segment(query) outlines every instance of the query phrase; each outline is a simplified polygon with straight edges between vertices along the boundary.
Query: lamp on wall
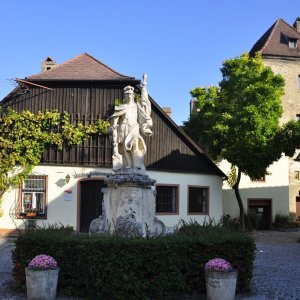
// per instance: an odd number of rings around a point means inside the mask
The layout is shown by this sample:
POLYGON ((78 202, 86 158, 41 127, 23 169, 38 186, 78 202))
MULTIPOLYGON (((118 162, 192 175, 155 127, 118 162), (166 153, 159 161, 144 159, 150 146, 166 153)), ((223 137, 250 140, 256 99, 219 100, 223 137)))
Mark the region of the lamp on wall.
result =
POLYGON ((68 183, 69 183, 70 179, 71 178, 69 174, 67 174, 65 178, 65 182, 68 183))

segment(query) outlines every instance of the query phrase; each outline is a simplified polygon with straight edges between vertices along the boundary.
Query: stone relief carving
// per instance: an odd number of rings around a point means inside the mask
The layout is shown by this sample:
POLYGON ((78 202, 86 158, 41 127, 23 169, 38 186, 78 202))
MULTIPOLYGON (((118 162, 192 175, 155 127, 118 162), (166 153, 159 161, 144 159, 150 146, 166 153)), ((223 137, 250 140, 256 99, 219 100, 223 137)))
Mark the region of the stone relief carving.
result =
POLYGON ((142 197, 142 193, 140 189, 136 189, 134 190, 127 190, 121 194, 120 201, 118 206, 117 213, 118 217, 115 225, 116 232, 122 235, 133 236, 143 236, 142 230, 143 232, 142 224, 138 223, 137 218, 139 207, 139 201, 142 197))

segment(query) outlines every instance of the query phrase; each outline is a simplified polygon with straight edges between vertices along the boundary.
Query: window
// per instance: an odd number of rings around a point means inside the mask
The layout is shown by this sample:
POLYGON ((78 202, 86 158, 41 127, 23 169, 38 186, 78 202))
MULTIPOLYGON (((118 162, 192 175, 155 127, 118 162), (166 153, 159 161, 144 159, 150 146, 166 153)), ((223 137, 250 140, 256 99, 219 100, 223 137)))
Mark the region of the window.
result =
POLYGON ((296 48, 297 46, 297 40, 295 39, 289 39, 289 47, 292 48, 296 48))
POLYGON ((156 193, 157 191, 156 198, 156 213, 178 214, 178 186, 168 185, 157 185, 156 188, 156 193))
POLYGON ((298 114, 296 114, 296 121, 299 122, 300 120, 300 115, 298 114))
POLYGON ((300 89, 300 75, 298 75, 298 89, 300 89))
POLYGON ((251 181, 256 182, 265 182, 265 176, 263 176, 259 178, 251 178, 251 181))
POLYGON ((300 180, 300 176, 298 175, 300 175, 299 171, 294 171, 294 176, 296 180, 300 180))
POLYGON ((46 182, 47 176, 30 176, 24 180, 22 187, 21 185, 20 200, 20 216, 27 217, 46 217, 46 206, 47 186, 46 182))
POLYGON ((188 196, 188 213, 191 214, 208 214, 208 188, 206 187, 189 187, 188 196))

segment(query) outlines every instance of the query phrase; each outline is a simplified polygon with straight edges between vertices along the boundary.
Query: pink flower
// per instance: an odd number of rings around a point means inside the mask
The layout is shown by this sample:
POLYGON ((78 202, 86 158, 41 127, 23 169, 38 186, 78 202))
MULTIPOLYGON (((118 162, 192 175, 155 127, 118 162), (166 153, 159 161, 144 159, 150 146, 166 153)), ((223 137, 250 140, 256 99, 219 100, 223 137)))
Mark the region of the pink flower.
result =
POLYGON ((57 263, 55 259, 49 255, 41 254, 42 255, 38 255, 32 259, 28 265, 28 268, 32 270, 41 270, 56 269, 57 267, 57 263))
POLYGON ((218 271, 225 272, 229 272, 233 271, 233 269, 230 263, 227 261, 223 259, 219 258, 215 258, 208 261, 205 265, 205 269, 208 270, 218 271))

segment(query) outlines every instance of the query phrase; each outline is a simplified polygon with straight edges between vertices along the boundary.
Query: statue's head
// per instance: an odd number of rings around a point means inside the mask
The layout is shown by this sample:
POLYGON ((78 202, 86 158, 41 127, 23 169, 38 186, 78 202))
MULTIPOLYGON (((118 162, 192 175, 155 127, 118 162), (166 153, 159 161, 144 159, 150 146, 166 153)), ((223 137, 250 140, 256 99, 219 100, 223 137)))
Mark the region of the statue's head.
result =
POLYGON ((126 86, 123 91, 124 93, 124 97, 127 103, 128 101, 128 103, 134 101, 134 88, 131 86, 126 86))

